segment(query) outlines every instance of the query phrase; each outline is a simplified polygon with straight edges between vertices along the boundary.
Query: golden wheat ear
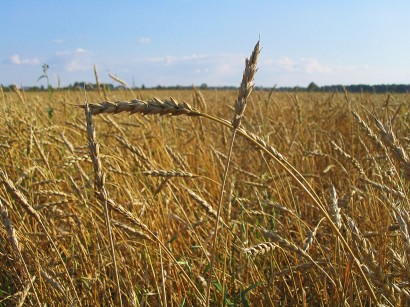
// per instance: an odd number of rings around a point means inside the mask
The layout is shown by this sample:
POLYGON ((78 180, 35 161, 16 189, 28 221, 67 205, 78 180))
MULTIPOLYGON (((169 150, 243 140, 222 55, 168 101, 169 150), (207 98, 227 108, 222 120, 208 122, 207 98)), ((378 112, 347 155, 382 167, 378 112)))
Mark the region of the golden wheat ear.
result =
MULTIPOLYGON (((132 114, 139 113, 145 115, 169 115, 176 116, 180 115, 195 116, 199 116, 202 114, 186 102, 179 102, 172 98, 165 100, 161 100, 157 98, 153 98, 153 99, 146 101, 136 99, 129 101, 124 101, 110 102, 108 101, 97 104, 89 104, 90 113, 93 115, 106 114, 114 114, 126 112, 132 114)), ((77 107, 85 108, 82 104, 77 107)))
POLYGON ((234 129, 238 128, 246 107, 248 98, 253 90, 254 84, 254 79, 257 69, 257 62, 259 57, 260 51, 260 41, 258 41, 254 48, 250 58, 245 60, 245 67, 242 80, 240 86, 237 99, 235 103, 235 113, 232 121, 234 129))

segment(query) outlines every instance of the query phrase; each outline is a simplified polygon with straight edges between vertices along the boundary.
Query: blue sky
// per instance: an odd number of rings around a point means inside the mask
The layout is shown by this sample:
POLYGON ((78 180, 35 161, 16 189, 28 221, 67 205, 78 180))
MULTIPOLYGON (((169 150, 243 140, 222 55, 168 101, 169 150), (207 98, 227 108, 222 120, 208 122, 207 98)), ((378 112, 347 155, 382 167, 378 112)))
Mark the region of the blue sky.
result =
POLYGON ((97 66, 101 81, 115 83, 108 77, 109 73, 117 76, 131 85, 139 86, 208 84, 212 86, 227 85, 239 86, 245 59, 260 36, 262 48, 258 71, 255 82, 258 86, 306 86, 312 81, 320 85, 341 84, 353 84, 410 83, 410 1, 347 0, 307 1, 230 0, 118 1, 111 0, 87 1, 45 0, 41 1, 3 0, 1 5, 0 18, 0 84, 35 85, 45 85, 45 79, 37 81, 42 72, 41 66, 46 62, 50 66, 49 75, 52 85, 56 86, 59 77, 62 86, 78 81, 94 82, 93 64, 97 66))

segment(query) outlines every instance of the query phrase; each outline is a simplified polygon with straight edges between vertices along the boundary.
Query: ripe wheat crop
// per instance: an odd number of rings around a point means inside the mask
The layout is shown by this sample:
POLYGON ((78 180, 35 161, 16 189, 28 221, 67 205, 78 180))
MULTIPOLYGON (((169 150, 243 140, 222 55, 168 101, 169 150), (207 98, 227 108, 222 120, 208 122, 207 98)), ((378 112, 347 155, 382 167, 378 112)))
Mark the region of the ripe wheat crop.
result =
POLYGON ((17 88, 1 90, 0 177, 0 306, 18 305, 135 306, 210 306, 341 305, 355 306, 377 304, 396 306, 410 304, 410 230, 409 178, 410 116, 408 95, 330 93, 287 93, 252 89, 259 49, 255 49, 246 64, 244 75, 237 77, 241 92, 216 90, 117 90, 101 94, 95 91, 54 91, 50 101, 46 93, 25 92, 17 88))

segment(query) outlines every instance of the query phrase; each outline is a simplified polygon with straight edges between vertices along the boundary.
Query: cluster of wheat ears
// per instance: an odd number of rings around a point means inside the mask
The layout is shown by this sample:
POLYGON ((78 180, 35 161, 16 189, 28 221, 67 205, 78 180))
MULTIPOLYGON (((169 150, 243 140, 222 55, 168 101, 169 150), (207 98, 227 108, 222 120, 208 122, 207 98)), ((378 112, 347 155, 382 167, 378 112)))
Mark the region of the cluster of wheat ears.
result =
POLYGON ((388 306, 406 305, 410 302, 410 213, 409 198, 410 162, 408 154, 410 125, 409 97, 405 95, 390 95, 334 93, 287 93, 256 91, 252 94, 260 47, 259 41, 246 61, 239 91, 181 91, 166 92, 122 90, 114 91, 55 91, 51 97, 43 93, 26 93, 16 87, 7 91, 0 87, 2 133, 0 137, 0 213, 3 226, 0 231, 0 305, 169 306, 330 305, 365 306, 381 304, 388 306), (176 97, 165 100, 155 98, 158 94, 176 97), (188 94, 192 103, 184 102, 188 94))

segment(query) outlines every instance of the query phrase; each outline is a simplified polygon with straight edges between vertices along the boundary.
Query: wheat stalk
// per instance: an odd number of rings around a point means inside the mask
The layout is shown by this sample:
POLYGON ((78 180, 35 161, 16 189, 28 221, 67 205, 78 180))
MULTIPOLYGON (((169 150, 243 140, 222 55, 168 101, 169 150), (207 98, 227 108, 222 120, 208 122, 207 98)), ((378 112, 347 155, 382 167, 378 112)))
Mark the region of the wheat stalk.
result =
POLYGON ((259 229, 265 237, 267 237, 273 240, 278 243, 278 245, 282 247, 283 248, 296 253, 308 260, 314 263, 315 266, 329 279, 332 284, 336 286, 336 284, 334 281, 326 271, 320 266, 318 264, 305 250, 296 245, 285 238, 282 237, 277 233, 272 232, 268 231, 262 227, 259 227, 259 229))
MULTIPOLYGON (((7 190, 14 200, 22 206, 39 224, 42 228, 47 237, 55 250, 57 251, 58 249, 50 235, 46 227, 40 214, 30 205, 25 197, 16 187, 12 181, 8 178, 7 174, 0 170, 0 177, 3 183, 7 190)), ((61 253, 57 253, 59 259, 64 269, 74 293, 77 302, 81 305, 77 292, 69 272, 65 263, 60 254, 61 253)), ((67 297, 68 301, 70 299, 67 297)), ((30 274, 27 275, 30 276, 30 274)))
MULTIPOLYGON (((0 198, 0 216, 3 224, 9 236, 9 238, 13 251, 16 255, 17 257, 15 258, 20 258, 20 247, 19 242, 17 238, 15 228, 13 222, 10 220, 7 208, 3 205, 3 203, 0 198)), ((18 264, 18 268, 20 275, 20 277, 23 271, 19 262, 18 264)))
POLYGON ((133 153, 140 159, 141 159, 145 166, 152 166, 152 164, 150 160, 146 155, 140 148, 136 147, 129 142, 126 138, 122 137, 115 136, 116 140, 128 149, 133 153))
POLYGON ((405 199, 406 197, 406 196, 402 191, 398 191, 393 189, 389 187, 365 178, 361 178, 362 181, 368 184, 369 184, 379 190, 396 196, 402 199, 405 199))
MULTIPOLYGON (((20 294, 19 298, 16 304, 17 307, 20 307, 24 305, 25 301, 30 290, 30 288, 33 288, 33 284, 36 278, 36 276, 31 276, 33 277, 30 277, 28 282, 26 284, 23 290, 20 294)), ((38 302, 39 304, 39 301, 38 302)))
POLYGON ((96 85, 100 98, 102 98, 102 94, 101 92, 99 79, 97 69, 97 67, 94 63, 93 69, 94 67, 94 74, 96 82, 96 85))
POLYGON ((110 250, 114 268, 116 287, 117 287, 118 303, 122 307, 122 298, 117 265, 114 246, 113 239, 113 235, 110 221, 108 205, 108 193, 105 188, 104 184, 105 180, 105 175, 102 171, 102 167, 101 162, 99 155, 99 146, 96 140, 95 131, 92 117, 87 100, 86 100, 84 108, 85 110, 88 143, 90 151, 90 156, 94 166, 95 186, 96 195, 102 203, 105 215, 104 214, 110 246, 110 250))
POLYGON ((353 166, 359 173, 359 174, 365 178, 367 177, 362 167, 357 159, 347 153, 337 145, 334 141, 330 141, 331 144, 334 150, 339 154, 346 160, 350 162, 353 166))
POLYGON ((402 208, 394 208, 394 216, 399 226, 401 236, 407 253, 410 253, 410 233, 408 228, 407 223, 404 217, 409 217, 409 214, 402 208))
POLYGON ((179 154, 173 151, 171 147, 167 146, 165 146, 165 148, 167 152, 170 156, 174 162, 178 163, 180 167, 182 167, 185 172, 188 168, 189 168, 186 162, 179 154))
POLYGON ((112 224, 118 228, 122 229, 123 230, 130 235, 140 238, 148 240, 152 240, 149 236, 139 231, 132 227, 113 219, 111 219, 112 224))
MULTIPOLYGON (((271 277, 278 276, 292 274, 296 273, 294 272, 299 272, 308 270, 314 266, 315 266, 315 263, 311 262, 307 262, 309 263, 304 263, 296 266, 292 266, 286 269, 284 269, 278 272, 273 273, 271 277)), ((323 264, 326 262, 322 261, 318 261, 317 264, 323 264)))
POLYGON ((368 276, 372 278, 373 282, 379 285, 385 293, 391 297, 394 302, 395 299, 391 291, 392 286, 389 281, 388 277, 386 275, 382 270, 382 268, 369 241, 363 236, 357 225, 353 219, 347 216, 347 224, 354 240, 357 250, 361 252, 364 256, 362 257, 364 262, 363 267, 368 276))
POLYGON ((62 285, 54 278, 49 275, 46 271, 42 270, 41 269, 40 273, 44 280, 49 284, 56 290, 61 294, 64 295, 65 291, 62 285))
POLYGON ((233 130, 226 163, 222 181, 217 209, 217 215, 214 230, 212 246, 212 249, 209 273, 209 277, 206 294, 206 305, 209 306, 210 296, 210 290, 214 266, 216 250, 216 245, 218 234, 218 229, 225 186, 230 164, 236 134, 243 116, 245 108, 247 104, 247 100, 253 88, 254 77, 257 69, 257 61, 260 51, 260 42, 258 41, 253 50, 250 59, 246 59, 245 68, 238 95, 238 97, 235 103, 235 110, 232 122, 233 130))
POLYGON ((5 228, 9 236, 9 239, 12 246, 13 251, 15 255, 20 261, 16 261, 17 263, 17 268, 20 278, 23 279, 23 268, 28 280, 27 284, 24 289, 20 297, 17 305, 22 306, 27 296, 29 289, 33 287, 34 294, 37 302, 40 307, 41 304, 38 295, 33 283, 36 277, 35 276, 29 277, 31 276, 26 263, 21 252, 19 241, 18 241, 14 225, 9 217, 7 208, 3 204, 2 200, 0 198, 0 217, 5 228))
POLYGON ((303 249, 306 253, 307 252, 313 243, 313 241, 316 236, 317 231, 321 222, 322 222, 324 218, 323 217, 309 234, 308 238, 307 238, 303 249))
POLYGON ((361 128, 365 131, 367 135, 373 142, 375 144, 384 152, 387 157, 387 149, 377 136, 363 120, 359 115, 358 113, 353 110, 351 112, 354 118, 361 128))

